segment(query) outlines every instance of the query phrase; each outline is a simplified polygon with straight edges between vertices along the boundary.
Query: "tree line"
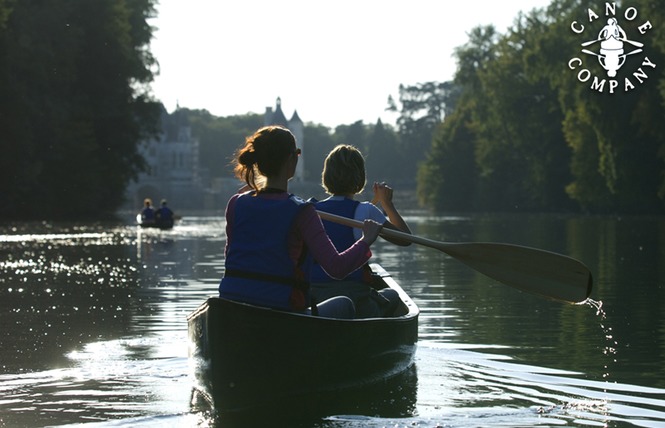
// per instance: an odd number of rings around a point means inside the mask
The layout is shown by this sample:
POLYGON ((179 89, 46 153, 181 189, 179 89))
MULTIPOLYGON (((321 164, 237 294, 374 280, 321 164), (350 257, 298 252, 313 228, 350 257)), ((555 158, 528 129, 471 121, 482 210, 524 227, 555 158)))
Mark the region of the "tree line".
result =
MULTIPOLYGON (((399 142, 402 141, 399 133, 393 126, 385 125, 380 120, 373 124, 366 124, 360 121, 345 125, 339 125, 332 129, 323 125, 309 122, 304 125, 303 142, 297 142, 303 148, 304 170, 305 181, 316 182, 320 180, 325 157, 338 144, 350 144, 360 149, 365 156, 368 181, 388 181, 402 185, 407 191, 415 190, 415 179, 418 162, 425 159, 426 146, 431 140, 431 131, 423 137, 421 147, 416 152, 420 155, 408 159, 401 154, 409 152, 410 146, 402 147, 399 142)), ((231 177, 233 173, 232 161, 236 150, 241 147, 246 136, 250 135, 258 128, 264 125, 264 116, 259 114, 249 114, 236 116, 218 117, 205 110, 197 110, 182 108, 177 113, 185 116, 199 142, 201 168, 209 177, 231 177)))
POLYGON ((439 210, 526 211, 577 211, 597 213, 662 213, 665 206, 665 83, 661 70, 664 65, 665 29, 662 25, 665 12, 660 1, 609 2, 565 0, 554 2, 547 8, 520 15, 506 34, 499 34, 490 26, 476 28, 470 33, 468 42, 456 50, 458 68, 452 84, 460 90, 451 112, 436 129, 430 152, 418 172, 418 196, 424 204, 439 210), (615 16, 629 39, 640 39, 641 51, 624 42, 624 53, 636 51, 634 57, 626 57, 624 66, 610 79, 598 60, 581 51, 581 42, 593 40, 604 23, 615 16), (576 31, 597 21, 602 24, 581 37, 576 31))
MULTIPOLYGON (((330 128, 310 122, 304 125, 306 180, 318 182, 325 155, 337 144, 353 144, 365 153, 369 180, 389 181, 400 191, 417 191, 420 204, 435 211, 502 211, 625 213, 662 213, 665 206, 665 82, 661 76, 665 49, 664 11, 657 0, 616 1, 558 0, 546 8, 519 15, 504 35, 490 25, 471 29, 467 43, 456 49, 457 70, 453 80, 400 85, 397 99, 389 98, 386 108, 398 114, 396 124, 355 122, 330 128), (580 53, 580 36, 571 27, 572 21, 591 27, 608 19, 607 6, 614 6, 629 39, 640 39, 643 51, 628 58, 618 73, 616 93, 610 94, 608 77, 602 91, 592 79, 583 82, 583 69, 596 76, 607 76, 599 61, 580 53), (654 66, 644 66, 645 75, 639 81, 631 74, 647 58, 654 66), (648 21, 653 26, 642 36, 635 27, 648 21), (571 58, 584 57, 583 67, 570 68, 571 58), (624 17, 631 6, 635 11, 632 21, 624 17), (628 90, 627 77, 636 87, 628 90)), ((113 212, 122 204, 126 185, 146 167, 137 146, 161 132, 160 115, 164 108, 151 96, 150 83, 159 68, 149 49, 153 29, 147 22, 155 13, 155 0, 51 0, 0 0, 0 151, 0 219, 98 217, 113 212)), ((248 135, 264 123, 262 114, 216 117, 205 110, 182 109, 177 113, 186 115, 200 144, 202 168, 212 177, 230 177, 232 155, 248 135)), ((583 35, 587 41, 597 36, 596 28, 583 35)))

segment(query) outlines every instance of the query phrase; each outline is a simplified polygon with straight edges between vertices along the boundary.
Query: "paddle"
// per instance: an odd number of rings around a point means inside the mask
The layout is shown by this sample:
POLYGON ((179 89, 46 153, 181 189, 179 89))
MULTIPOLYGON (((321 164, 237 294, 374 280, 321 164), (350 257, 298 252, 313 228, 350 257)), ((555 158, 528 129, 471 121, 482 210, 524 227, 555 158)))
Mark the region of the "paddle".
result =
MULTIPOLYGON (((585 301, 591 293, 592 285, 592 275, 588 268, 579 261, 567 256, 543 250, 505 243, 449 243, 436 241, 383 227, 381 234, 386 237, 395 238, 436 249, 460 261, 475 270, 502 283, 527 292, 570 303, 579 303, 585 301)), ((317 211, 322 219, 361 229, 363 222, 324 212, 317 211)))
MULTIPOLYGON (((624 42, 626 42, 640 48, 644 46, 643 43, 638 42, 630 40, 626 38, 620 38, 616 40, 618 40, 624 42)), ((581 46, 585 47, 590 45, 599 41, 601 41, 604 39, 595 39, 597 40, 592 40, 582 43, 581 42, 581 46)))
MULTIPOLYGON (((594 55, 598 57, 603 57, 603 55, 601 55, 592 51, 590 51, 586 49, 582 49, 582 52, 587 54, 594 55)), ((618 57, 624 56, 625 57, 626 56, 635 54, 643 52, 642 51, 642 49, 637 49, 635 50, 625 54, 618 57)))

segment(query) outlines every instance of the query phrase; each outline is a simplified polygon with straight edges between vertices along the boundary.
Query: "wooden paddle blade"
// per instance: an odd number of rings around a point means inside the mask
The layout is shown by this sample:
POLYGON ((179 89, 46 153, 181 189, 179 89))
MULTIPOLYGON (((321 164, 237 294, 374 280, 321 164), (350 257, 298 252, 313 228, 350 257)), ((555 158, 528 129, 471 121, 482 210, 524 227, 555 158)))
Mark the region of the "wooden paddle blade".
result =
MULTIPOLYGON (((380 233, 384 236, 418 244, 439 250, 460 261, 475 270, 506 285, 528 292, 552 299, 573 303, 584 302, 589 296, 592 289, 592 276, 590 270, 580 261, 567 256, 543 250, 510 244, 494 243, 449 243, 437 241, 385 228, 380 233)), ((322 219, 354 227, 362 227, 363 222, 319 211, 319 215, 322 219)))
POLYGON ((510 244, 494 243, 446 243, 439 249, 479 272, 502 283, 527 292, 562 301, 573 303, 579 303, 585 301, 590 295, 592 288, 592 275, 589 269, 581 262, 571 257, 543 250, 510 244))

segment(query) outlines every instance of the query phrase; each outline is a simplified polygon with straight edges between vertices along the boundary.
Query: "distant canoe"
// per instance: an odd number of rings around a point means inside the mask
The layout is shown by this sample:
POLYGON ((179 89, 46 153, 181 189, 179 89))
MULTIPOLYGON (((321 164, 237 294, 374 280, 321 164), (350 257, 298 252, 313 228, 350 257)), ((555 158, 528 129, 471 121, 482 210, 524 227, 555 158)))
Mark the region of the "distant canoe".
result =
POLYGON ((198 393, 220 413, 241 412, 282 403, 294 405, 315 395, 368 386, 404 372, 412 365, 416 346, 419 310, 413 301, 389 275, 376 263, 371 268, 383 286, 395 289, 401 297, 403 315, 395 317, 356 319, 350 320, 326 318, 274 310, 214 297, 210 298, 187 317, 189 337, 189 355, 194 363, 198 393))
POLYGON ((174 224, 174 220, 168 221, 160 221, 149 223, 143 223, 141 214, 139 213, 136 217, 137 224, 143 228, 157 228, 163 230, 168 230, 173 228, 174 224))

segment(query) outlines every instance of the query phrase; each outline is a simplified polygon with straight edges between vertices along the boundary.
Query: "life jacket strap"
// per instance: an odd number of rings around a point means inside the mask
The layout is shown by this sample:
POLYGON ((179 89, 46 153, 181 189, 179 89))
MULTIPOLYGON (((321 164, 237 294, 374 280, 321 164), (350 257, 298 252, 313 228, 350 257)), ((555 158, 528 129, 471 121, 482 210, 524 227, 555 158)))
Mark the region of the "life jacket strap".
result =
POLYGON ((309 283, 305 281, 300 281, 293 278, 287 278, 275 275, 256 272, 252 272, 234 269, 225 269, 225 276, 233 277, 256 280, 267 282, 273 282, 293 287, 304 292, 308 291, 310 287, 309 283))

